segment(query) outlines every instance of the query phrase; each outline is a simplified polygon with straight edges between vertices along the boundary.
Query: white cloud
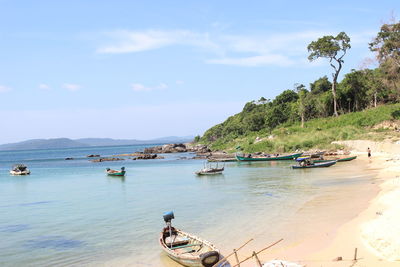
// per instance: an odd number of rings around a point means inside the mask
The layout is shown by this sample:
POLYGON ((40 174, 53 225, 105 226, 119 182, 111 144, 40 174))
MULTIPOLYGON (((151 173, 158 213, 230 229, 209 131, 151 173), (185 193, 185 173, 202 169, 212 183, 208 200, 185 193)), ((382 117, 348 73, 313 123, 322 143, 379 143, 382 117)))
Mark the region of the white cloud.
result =
POLYGON ((132 84, 131 85, 131 89, 136 92, 150 91, 159 90, 163 90, 168 88, 167 84, 163 83, 160 83, 159 85, 151 87, 149 87, 139 83, 134 83, 132 84))
POLYGON ((38 88, 39 86, 39 89, 45 90, 49 90, 52 88, 48 85, 43 83, 41 84, 39 84, 38 88))
POLYGON ((7 86, 1 85, 0 86, 0 93, 3 93, 8 92, 12 90, 13 89, 7 86))
POLYGON ((66 83, 62 85, 63 88, 73 92, 73 91, 77 91, 81 89, 82 87, 81 85, 75 84, 66 83))
POLYGON ((107 53, 111 54, 139 52, 157 49, 171 45, 185 45, 212 48, 216 48, 216 45, 210 41, 207 33, 203 34, 185 30, 180 30, 164 31, 158 30, 136 31, 119 30, 105 34, 113 40, 113 44, 103 46, 97 49, 97 53, 107 53))
MULTIPOLYGON (((215 35, 208 33, 201 33, 185 30, 172 30, 166 31, 158 30, 136 31, 129 31, 125 30, 108 33, 107 37, 111 38, 111 44, 99 48, 96 52, 103 53, 134 53, 161 48, 174 45, 184 45, 194 47, 200 47, 212 57, 203 61, 209 64, 220 64, 253 67, 270 65, 275 66, 282 66, 299 65, 303 66, 308 55, 307 46, 310 42, 316 40, 325 35, 336 35, 338 31, 307 31, 280 33, 267 33, 248 35, 227 35, 221 34, 215 35)), ((348 34, 352 39, 352 44, 357 45, 367 43, 371 37, 371 32, 363 32, 348 34)), ((310 63, 309 67, 319 65, 310 63)))
POLYGON ((176 83, 178 85, 183 85, 184 83, 185 82, 181 80, 177 80, 176 83))

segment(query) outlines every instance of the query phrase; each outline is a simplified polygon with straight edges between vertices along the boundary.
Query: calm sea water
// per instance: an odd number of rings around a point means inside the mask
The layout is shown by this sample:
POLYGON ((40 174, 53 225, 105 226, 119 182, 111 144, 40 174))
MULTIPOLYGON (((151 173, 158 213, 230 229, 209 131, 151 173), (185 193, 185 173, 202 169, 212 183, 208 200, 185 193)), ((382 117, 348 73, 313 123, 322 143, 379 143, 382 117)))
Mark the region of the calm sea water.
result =
POLYGON ((282 237, 291 242, 295 242, 311 232, 313 228, 299 227, 299 220, 305 222, 313 219, 314 209, 298 214, 312 200, 343 188, 358 187, 371 182, 373 178, 363 164, 352 164, 349 173, 349 163, 338 164, 330 168, 307 170, 291 170, 293 162, 225 163, 225 174, 212 177, 197 177, 192 173, 202 167, 204 160, 181 160, 181 156, 192 157, 190 153, 178 154, 166 154, 164 159, 159 160, 110 162, 92 163, 85 156, 89 154, 113 155, 143 150, 144 146, 125 146, 78 149, 42 150, 0 152, 0 266, 177 266, 162 254, 157 241, 159 232, 164 225, 162 214, 173 209, 176 218, 173 223, 178 227, 211 241, 223 250, 229 251, 252 237, 257 237, 260 243, 269 243, 282 237), (20 162, 27 164, 33 174, 25 177, 14 177, 7 174, 11 165, 20 162), (107 177, 104 171, 106 167, 118 168, 125 165, 128 175, 124 178, 107 177), (65 157, 74 157, 73 161, 65 161, 65 157))

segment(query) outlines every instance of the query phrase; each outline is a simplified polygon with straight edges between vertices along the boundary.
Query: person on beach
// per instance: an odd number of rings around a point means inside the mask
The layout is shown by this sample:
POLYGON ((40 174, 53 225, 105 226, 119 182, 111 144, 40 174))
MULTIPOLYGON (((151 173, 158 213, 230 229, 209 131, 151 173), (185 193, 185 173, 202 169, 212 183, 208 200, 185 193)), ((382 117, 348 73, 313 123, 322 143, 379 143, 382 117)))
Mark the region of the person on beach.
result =
POLYGON ((371 151, 369 147, 368 148, 367 150, 368 154, 368 158, 372 157, 371 156, 371 151))

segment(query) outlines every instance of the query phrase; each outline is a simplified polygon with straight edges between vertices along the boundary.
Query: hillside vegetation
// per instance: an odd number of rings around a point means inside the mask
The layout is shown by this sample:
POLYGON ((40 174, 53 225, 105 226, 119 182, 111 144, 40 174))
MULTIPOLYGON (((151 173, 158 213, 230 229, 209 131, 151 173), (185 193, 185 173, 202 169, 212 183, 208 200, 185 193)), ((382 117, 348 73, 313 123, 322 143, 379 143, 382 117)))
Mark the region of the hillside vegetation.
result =
MULTIPOLYGON (((331 142, 341 140, 367 139, 372 140, 381 140, 391 138, 395 141, 400 140, 400 133, 390 129, 385 129, 382 127, 374 127, 380 123, 390 121, 394 124, 400 125, 400 104, 389 104, 374 108, 342 115, 338 117, 319 118, 306 121, 302 129, 300 122, 282 124, 271 131, 265 131, 251 132, 233 139, 225 138, 221 138, 214 141, 202 141, 210 146, 212 150, 234 151, 238 145, 246 152, 256 152, 260 151, 271 152, 285 152, 298 150, 319 149, 337 149, 342 147, 336 145, 332 145, 331 142)), ((209 133, 213 131, 210 128, 209 133)), ((238 117, 240 114, 234 115, 238 117)))
MULTIPOLYGON (((286 89, 272 100, 262 97, 258 100, 246 103, 242 111, 206 131, 202 137, 196 136, 195 141, 208 145, 213 149, 233 149, 239 145, 249 152, 261 151, 280 152, 292 151, 297 149, 326 148, 330 147, 332 141, 362 138, 377 139, 387 138, 389 132, 372 126, 384 121, 400 119, 400 62, 400 22, 391 24, 384 24, 372 43, 368 44, 371 51, 375 53, 379 64, 378 68, 372 69, 350 70, 339 83, 337 78, 344 62, 343 58, 350 48, 350 37, 343 32, 335 36, 325 36, 311 43, 308 47, 310 54, 309 59, 326 58, 333 69, 331 83, 326 75, 311 83, 308 87, 302 84, 295 84, 293 89, 286 89)), ((396 137, 397 133, 392 130, 391 133, 396 137)))

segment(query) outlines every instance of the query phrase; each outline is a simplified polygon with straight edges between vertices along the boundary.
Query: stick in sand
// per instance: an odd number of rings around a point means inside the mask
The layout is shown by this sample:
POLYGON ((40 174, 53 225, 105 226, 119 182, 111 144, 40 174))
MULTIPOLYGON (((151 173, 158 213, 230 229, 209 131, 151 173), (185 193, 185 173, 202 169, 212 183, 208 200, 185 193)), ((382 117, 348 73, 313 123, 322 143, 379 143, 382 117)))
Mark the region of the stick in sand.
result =
MULTIPOLYGON (((234 252, 233 252, 227 256, 226 256, 213 265, 213 267, 219 266, 217 265, 221 263, 224 261, 229 257, 235 253, 235 249, 234 252)), ((254 240, 255 239, 251 238, 240 247, 237 250, 236 248, 236 252, 238 251, 250 242, 254 240)))
MULTIPOLYGON (((268 246, 264 248, 257 252, 253 252, 257 254, 258 254, 267 249, 277 244, 283 240, 284 239, 281 239, 268 246)), ((247 258, 243 260, 237 264, 231 267, 235 267, 253 257, 253 254, 247 258)))

